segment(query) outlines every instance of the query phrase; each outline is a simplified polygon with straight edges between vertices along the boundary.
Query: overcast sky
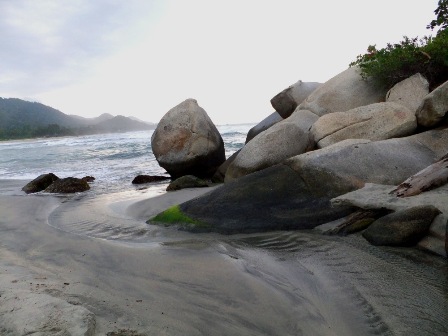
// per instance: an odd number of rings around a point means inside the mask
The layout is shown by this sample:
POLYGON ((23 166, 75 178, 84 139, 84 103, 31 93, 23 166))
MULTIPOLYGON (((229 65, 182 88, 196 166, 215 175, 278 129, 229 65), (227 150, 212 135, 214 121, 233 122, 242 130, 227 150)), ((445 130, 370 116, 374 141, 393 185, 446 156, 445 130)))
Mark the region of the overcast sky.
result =
POLYGON ((216 124, 252 122, 259 122, 273 111, 269 101, 274 95, 298 80, 324 82, 348 68, 349 63, 355 60, 357 55, 365 52, 369 44, 376 44, 378 48, 385 47, 387 42, 399 42, 405 34, 410 37, 434 34, 425 27, 435 16, 433 12, 437 6, 437 0, 378 0, 372 1, 332 0, 308 1, 294 0, 228 0, 224 1, 204 0, 57 0, 0 0, 0 97, 14 97, 40 102, 58 109, 65 113, 91 117, 106 113, 134 116, 143 120, 157 122, 171 108, 188 98, 195 98, 216 124))

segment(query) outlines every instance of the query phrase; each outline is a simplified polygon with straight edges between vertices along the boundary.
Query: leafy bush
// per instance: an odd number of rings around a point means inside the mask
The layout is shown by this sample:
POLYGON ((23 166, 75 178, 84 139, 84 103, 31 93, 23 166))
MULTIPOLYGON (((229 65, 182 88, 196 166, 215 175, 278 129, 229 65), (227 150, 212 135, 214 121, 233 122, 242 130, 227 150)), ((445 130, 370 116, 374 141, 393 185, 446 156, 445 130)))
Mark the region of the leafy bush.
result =
POLYGON ((404 37, 403 41, 395 44, 387 44, 387 47, 377 50, 375 45, 370 45, 365 55, 358 55, 356 61, 350 63, 350 66, 359 66, 361 70, 361 74, 364 79, 371 78, 379 84, 388 88, 416 73, 420 73, 427 78, 431 90, 448 80, 448 28, 448 0, 438 0, 438 6, 434 12, 436 15, 436 19, 431 21, 427 26, 428 29, 440 28, 436 37, 426 36, 420 39, 418 37, 414 38, 404 37))
POLYGON ((357 60, 349 64, 351 66, 360 66, 362 77, 366 79, 371 78, 379 84, 388 88, 401 81, 417 73, 421 73, 428 81, 431 89, 436 87, 448 79, 448 31, 440 30, 436 37, 410 38, 405 36, 401 42, 394 44, 387 44, 387 47, 377 50, 375 45, 369 46, 366 54, 357 56, 357 60))
POLYGON ((440 27, 442 31, 448 27, 448 0, 439 0, 437 9, 433 12, 436 14, 436 19, 431 21, 427 28, 432 30, 436 27, 440 27))

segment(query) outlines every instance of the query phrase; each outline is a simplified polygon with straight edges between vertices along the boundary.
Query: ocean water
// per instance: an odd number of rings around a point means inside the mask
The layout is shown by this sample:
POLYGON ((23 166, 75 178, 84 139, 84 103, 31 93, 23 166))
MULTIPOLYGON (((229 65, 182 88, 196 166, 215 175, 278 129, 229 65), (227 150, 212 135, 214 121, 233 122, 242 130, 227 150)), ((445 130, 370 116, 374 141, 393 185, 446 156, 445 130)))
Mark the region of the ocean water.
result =
MULTIPOLYGON (((87 175, 94 176, 96 179, 92 187, 95 193, 106 193, 129 190, 136 187, 130 184, 134 177, 140 174, 157 175, 163 175, 166 171, 159 166, 152 152, 151 145, 151 137, 154 130, 123 133, 103 134, 75 137, 50 138, 0 142, 0 179, 20 179, 31 180, 42 174, 52 172, 61 178, 70 177, 83 177, 87 175)), ((243 146, 248 132, 253 125, 249 124, 242 125, 222 125, 217 127, 223 139, 227 158, 243 146)))

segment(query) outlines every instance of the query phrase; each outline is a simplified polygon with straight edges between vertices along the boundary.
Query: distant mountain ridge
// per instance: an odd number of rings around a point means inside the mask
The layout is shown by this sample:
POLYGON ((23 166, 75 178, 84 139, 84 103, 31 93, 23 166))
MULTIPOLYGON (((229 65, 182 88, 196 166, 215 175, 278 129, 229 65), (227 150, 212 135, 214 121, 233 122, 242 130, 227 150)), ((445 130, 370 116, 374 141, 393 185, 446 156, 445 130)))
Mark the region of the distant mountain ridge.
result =
POLYGON ((73 115, 68 115, 71 117, 75 118, 80 121, 86 123, 86 125, 93 125, 106 120, 114 118, 114 116, 108 113, 104 113, 100 115, 100 116, 92 118, 86 118, 81 116, 73 115))
POLYGON ((0 139, 15 139, 48 136, 79 135, 122 132, 145 130, 155 129, 156 124, 145 122, 133 117, 127 117, 120 115, 116 116, 106 113, 94 118, 86 118, 74 115, 68 115, 58 110, 40 103, 27 101, 16 98, 0 98, 0 139))

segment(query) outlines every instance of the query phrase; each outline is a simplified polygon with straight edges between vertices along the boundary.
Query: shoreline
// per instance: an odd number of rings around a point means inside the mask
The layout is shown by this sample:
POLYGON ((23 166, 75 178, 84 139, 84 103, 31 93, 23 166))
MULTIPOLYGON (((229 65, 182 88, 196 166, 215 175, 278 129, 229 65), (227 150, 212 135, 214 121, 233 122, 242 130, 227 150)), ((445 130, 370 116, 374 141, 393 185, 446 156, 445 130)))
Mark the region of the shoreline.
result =
MULTIPOLYGON (((120 199, 119 194, 101 198, 96 202, 81 198, 26 195, 19 193, 24 181, 0 180, 0 296, 0 330, 11 327, 19 318, 34 313, 29 304, 34 300, 59 305, 68 326, 73 325, 75 316, 83 316, 86 327, 84 335, 105 335, 114 332, 124 335, 238 335, 372 335, 402 334, 429 335, 433 332, 447 332, 448 318, 447 302, 448 280, 446 262, 441 258, 410 249, 373 248, 357 237, 345 238, 319 236, 316 232, 278 232, 230 236, 193 234, 161 228, 149 228, 143 244, 131 234, 114 237, 112 233, 118 225, 131 225, 172 202, 181 202, 207 190, 186 190, 149 198, 143 193, 135 193, 136 198, 120 199), (48 220, 65 220, 77 213, 86 213, 80 220, 104 225, 101 229, 106 238, 94 238, 86 231, 76 235, 50 226, 48 220), (76 309, 77 314, 68 314, 76 309)), ((36 328, 53 324, 40 321, 36 328)))

